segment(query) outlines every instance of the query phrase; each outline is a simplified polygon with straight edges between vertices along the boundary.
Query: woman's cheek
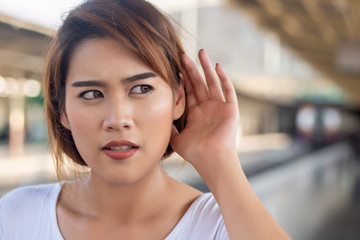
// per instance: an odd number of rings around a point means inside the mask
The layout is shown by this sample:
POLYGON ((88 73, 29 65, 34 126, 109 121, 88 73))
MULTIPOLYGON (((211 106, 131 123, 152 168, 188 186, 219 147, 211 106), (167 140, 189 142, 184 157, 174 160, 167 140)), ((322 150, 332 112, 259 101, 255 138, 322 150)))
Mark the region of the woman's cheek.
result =
POLYGON ((148 113, 152 119, 153 119, 159 122, 172 122, 173 106, 172 101, 173 103, 172 98, 158 98, 155 104, 151 104, 150 109, 148 109, 148 113))
POLYGON ((94 130, 94 125, 95 125, 97 121, 96 116, 100 116, 98 111, 93 109, 93 110, 89 109, 79 106, 74 105, 73 107, 70 107, 71 109, 68 113, 69 122, 72 129, 73 134, 77 134, 75 133, 78 132, 82 134, 86 134, 92 132, 87 130, 92 129, 94 130))

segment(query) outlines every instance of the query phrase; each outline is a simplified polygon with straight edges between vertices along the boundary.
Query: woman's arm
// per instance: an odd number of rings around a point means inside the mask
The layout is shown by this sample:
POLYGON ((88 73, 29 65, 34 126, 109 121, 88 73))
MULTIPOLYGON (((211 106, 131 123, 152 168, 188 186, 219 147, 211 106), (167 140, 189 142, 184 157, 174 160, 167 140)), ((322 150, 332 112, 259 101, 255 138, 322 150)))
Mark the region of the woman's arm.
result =
POLYGON ((204 80, 195 65, 187 55, 183 53, 182 60, 184 68, 181 74, 182 80, 186 90, 188 110, 187 123, 185 128, 179 135, 174 126, 171 142, 173 149, 186 160, 192 164, 209 187, 220 207, 228 233, 231 239, 289 239, 288 235, 281 228, 262 204, 250 186, 239 162, 236 145, 236 134, 239 122, 237 99, 235 91, 231 81, 219 65, 213 68, 207 55, 204 50, 200 50, 199 57, 205 76, 204 80))

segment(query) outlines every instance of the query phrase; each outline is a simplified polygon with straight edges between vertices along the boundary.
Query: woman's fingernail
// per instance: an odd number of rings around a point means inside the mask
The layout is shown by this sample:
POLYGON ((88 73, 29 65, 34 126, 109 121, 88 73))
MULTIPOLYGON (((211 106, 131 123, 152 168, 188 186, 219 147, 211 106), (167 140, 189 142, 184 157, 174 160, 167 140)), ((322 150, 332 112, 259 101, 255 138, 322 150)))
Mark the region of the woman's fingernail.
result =
POLYGON ((215 68, 221 70, 222 70, 222 68, 220 64, 218 63, 216 63, 215 68))

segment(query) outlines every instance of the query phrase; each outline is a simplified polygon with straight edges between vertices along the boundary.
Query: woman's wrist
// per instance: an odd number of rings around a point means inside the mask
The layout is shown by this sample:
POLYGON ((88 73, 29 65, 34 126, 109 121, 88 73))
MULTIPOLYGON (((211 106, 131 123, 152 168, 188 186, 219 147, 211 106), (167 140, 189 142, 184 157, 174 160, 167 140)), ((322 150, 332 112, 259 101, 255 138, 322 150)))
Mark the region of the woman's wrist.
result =
POLYGON ((221 188, 231 185, 234 177, 237 178, 244 174, 236 151, 222 151, 214 154, 212 153, 207 154, 200 158, 196 160, 191 162, 194 167, 213 193, 217 188, 221 188))

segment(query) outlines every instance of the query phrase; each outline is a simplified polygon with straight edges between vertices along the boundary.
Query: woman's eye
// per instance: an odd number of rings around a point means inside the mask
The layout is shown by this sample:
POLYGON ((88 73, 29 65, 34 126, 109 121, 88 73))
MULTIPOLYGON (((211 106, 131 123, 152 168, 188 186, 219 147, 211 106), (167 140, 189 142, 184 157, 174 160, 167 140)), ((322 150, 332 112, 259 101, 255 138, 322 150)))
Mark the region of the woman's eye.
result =
POLYGON ((130 93, 135 94, 144 94, 149 92, 153 90, 153 87, 149 85, 138 85, 134 87, 133 87, 130 92, 130 93))
POLYGON ((89 90, 91 91, 87 91, 80 94, 80 97, 87 100, 91 100, 96 99, 102 97, 103 97, 103 95, 100 91, 94 90, 89 90))

